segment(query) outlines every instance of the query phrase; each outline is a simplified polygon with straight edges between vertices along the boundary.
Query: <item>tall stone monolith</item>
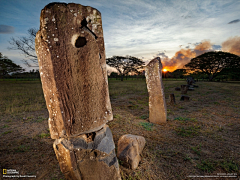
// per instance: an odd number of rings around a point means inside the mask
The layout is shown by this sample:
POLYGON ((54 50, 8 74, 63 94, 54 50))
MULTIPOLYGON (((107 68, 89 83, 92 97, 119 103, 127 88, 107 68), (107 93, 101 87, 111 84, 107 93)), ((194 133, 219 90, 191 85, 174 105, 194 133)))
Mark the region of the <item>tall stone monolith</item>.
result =
POLYGON ((41 11, 40 24, 40 29, 36 35, 35 44, 35 48, 37 53, 42 84, 44 95, 49 113, 49 120, 48 120, 51 138, 56 139, 54 143, 54 149, 62 171, 67 179, 119 179, 120 176, 117 159, 115 153, 115 147, 110 129, 105 123, 113 119, 112 111, 109 97, 104 44, 101 15, 99 11, 91 7, 72 3, 67 4, 63 3, 50 3, 41 11))
POLYGON ((145 69, 145 73, 147 85, 147 87, 149 95, 149 121, 156 124, 165 123, 167 119, 167 109, 165 100, 164 89, 162 79, 162 66, 161 62, 160 57, 156 57, 155 59, 151 60, 148 64, 145 69))

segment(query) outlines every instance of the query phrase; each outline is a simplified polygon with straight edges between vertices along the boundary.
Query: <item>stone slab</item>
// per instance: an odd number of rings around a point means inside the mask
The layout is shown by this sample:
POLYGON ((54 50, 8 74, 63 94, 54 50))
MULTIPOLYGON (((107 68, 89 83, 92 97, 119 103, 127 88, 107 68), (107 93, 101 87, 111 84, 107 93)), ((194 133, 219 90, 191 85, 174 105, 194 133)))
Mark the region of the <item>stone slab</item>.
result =
POLYGON ((105 51, 103 35, 101 14, 97 9, 87 6, 83 6, 79 4, 69 3, 50 3, 41 11, 40 24, 40 29, 36 36, 35 47, 38 58, 39 68, 44 95, 49 113, 49 126, 52 139, 76 136, 80 134, 88 133, 96 131, 102 128, 104 124, 113 119, 112 111, 109 97, 107 73, 106 68, 105 51))
POLYGON ((161 61, 159 57, 157 57, 149 62, 145 69, 145 73, 147 86, 149 97, 149 121, 153 123, 159 124, 160 123, 165 123, 167 119, 167 109, 165 99, 164 89, 162 81, 162 66, 161 61))

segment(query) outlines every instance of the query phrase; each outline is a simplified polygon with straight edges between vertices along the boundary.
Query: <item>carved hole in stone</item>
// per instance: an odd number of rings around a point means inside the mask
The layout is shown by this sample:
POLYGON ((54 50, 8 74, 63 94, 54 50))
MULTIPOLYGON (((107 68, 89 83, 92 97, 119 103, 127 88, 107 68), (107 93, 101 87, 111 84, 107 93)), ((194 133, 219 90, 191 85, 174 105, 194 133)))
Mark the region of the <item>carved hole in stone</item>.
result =
POLYGON ((81 22, 82 27, 84 26, 88 26, 86 25, 88 24, 85 17, 81 22))
POLYGON ((76 39, 75 46, 77 48, 79 48, 85 46, 87 42, 85 37, 80 37, 80 36, 76 39))
POLYGON ((94 141, 96 134, 97 133, 94 132, 86 134, 87 138, 87 142, 90 142, 94 141))
POLYGON ((58 151, 58 146, 56 144, 56 148, 58 151))
POLYGON ((101 54, 99 52, 99 59, 101 59, 101 54))
POLYGON ((95 150, 94 153, 95 157, 97 157, 97 152, 95 150))

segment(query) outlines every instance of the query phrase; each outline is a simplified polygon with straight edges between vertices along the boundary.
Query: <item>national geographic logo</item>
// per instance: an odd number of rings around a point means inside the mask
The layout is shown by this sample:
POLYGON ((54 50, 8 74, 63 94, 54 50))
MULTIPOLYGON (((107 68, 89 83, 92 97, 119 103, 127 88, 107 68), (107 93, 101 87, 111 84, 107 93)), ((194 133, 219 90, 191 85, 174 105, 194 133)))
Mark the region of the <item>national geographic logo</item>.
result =
POLYGON ((19 174, 19 172, 15 169, 3 169, 3 174, 19 174))
POLYGON ((19 175, 19 171, 18 171, 15 169, 3 169, 3 178, 36 178, 36 175, 19 175))

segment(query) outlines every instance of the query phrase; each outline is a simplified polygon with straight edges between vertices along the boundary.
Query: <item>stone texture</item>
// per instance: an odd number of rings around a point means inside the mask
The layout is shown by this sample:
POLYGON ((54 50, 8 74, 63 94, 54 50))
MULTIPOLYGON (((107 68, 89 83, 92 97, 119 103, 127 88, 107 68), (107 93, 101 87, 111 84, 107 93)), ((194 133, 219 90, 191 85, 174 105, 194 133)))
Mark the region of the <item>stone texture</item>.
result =
POLYGON ((162 81, 162 66, 161 61, 159 57, 157 57, 149 62, 145 69, 145 73, 147 85, 147 87, 149 95, 149 120, 150 122, 159 124, 160 123, 165 123, 167 119, 167 109, 165 100, 164 89, 162 81))
POLYGON ((189 101, 190 99, 190 97, 185 95, 182 95, 180 99, 182 101, 189 101))
POLYGON ((189 85, 181 85, 181 94, 187 94, 188 86, 189 85))
POLYGON ((105 123, 113 119, 108 89, 108 81, 106 67, 105 52, 102 25, 101 15, 99 11, 91 7, 72 3, 67 4, 63 3, 50 3, 41 11, 40 24, 40 29, 36 35, 35 46, 38 58, 41 80, 45 98, 49 114, 49 126, 51 134, 51 138, 56 139, 63 137, 69 137, 96 131, 102 128, 105 123))
POLYGON ((64 139, 66 138, 56 139, 53 145, 57 158, 59 162, 61 171, 65 175, 66 179, 77 180, 81 179, 88 180, 115 180, 120 179, 119 167, 117 159, 115 153, 115 147, 111 131, 106 124, 102 129, 93 133, 86 134, 80 135, 74 138, 64 139))
POLYGON ((40 73, 44 95, 49 113, 49 126, 51 138, 56 139, 53 145, 61 170, 67 179, 74 180, 107 180, 116 180, 121 179, 118 166, 112 134, 106 123, 113 119, 112 111, 109 97, 104 44, 102 28, 101 15, 99 11, 93 8, 72 3, 68 4, 62 3, 50 3, 41 11, 40 24, 40 29, 36 35, 35 46, 38 58, 40 73))
POLYGON ((144 137, 135 135, 128 134, 126 135, 121 136, 118 142, 118 151, 117 156, 122 162, 125 167, 133 169, 133 170, 137 168, 140 161, 141 161, 141 157, 140 154, 141 154, 146 142, 144 137))

